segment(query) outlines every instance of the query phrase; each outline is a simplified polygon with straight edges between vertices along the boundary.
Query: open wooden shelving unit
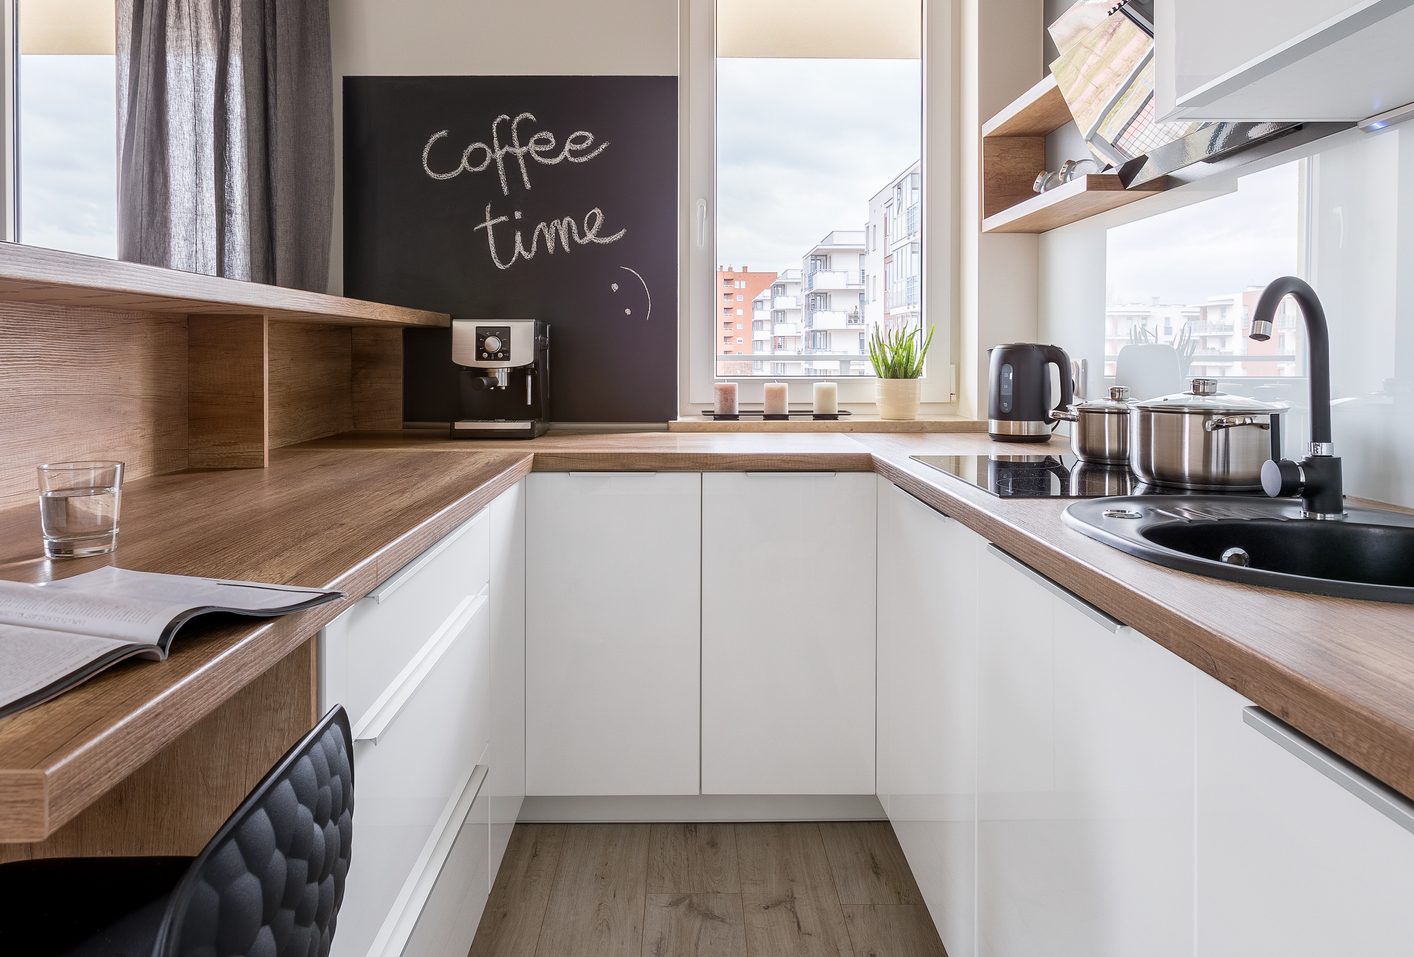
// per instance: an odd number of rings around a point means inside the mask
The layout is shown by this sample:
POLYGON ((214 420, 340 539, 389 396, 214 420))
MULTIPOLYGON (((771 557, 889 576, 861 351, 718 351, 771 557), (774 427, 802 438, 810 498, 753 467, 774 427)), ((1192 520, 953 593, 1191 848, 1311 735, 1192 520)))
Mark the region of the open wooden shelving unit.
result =
POLYGON ((1125 189, 1116 173, 1093 173, 1037 195, 1032 189, 1037 174, 1046 168, 1046 137, 1073 119, 1053 76, 1048 75, 982 126, 982 232, 987 233, 1042 233, 1136 201, 1168 188, 1169 182, 1162 178, 1132 189, 1125 189))

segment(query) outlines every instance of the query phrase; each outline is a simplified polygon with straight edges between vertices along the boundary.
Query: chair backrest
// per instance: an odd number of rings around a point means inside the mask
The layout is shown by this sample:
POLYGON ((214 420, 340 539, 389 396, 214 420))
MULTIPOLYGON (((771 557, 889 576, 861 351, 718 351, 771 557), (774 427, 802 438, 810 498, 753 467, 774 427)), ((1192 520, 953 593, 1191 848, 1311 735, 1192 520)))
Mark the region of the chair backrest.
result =
POLYGON ((329 952, 351 855, 353 798, 352 735, 344 708, 336 707, 277 763, 205 847, 172 893, 154 951, 154 957, 322 957, 329 952))

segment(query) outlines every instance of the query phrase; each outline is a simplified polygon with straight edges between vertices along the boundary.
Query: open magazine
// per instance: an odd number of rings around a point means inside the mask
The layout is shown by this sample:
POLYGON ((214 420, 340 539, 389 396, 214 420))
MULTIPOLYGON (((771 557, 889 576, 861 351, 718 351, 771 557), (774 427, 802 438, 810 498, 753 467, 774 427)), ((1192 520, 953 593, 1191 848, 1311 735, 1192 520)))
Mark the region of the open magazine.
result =
POLYGON ((264 618, 304 610, 343 596, 339 591, 150 573, 107 567, 65 579, 40 584, 0 581, 0 718, 52 698, 120 661, 133 657, 166 660, 174 634, 187 621, 202 614, 222 612, 264 618))

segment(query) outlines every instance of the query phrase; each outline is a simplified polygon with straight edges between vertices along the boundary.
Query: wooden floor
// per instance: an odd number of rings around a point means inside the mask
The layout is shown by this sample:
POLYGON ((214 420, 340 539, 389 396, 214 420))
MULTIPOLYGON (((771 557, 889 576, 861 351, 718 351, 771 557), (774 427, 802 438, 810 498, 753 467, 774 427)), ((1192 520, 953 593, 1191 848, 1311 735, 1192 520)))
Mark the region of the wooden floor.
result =
POLYGON ((884 822, 837 823, 517 825, 481 923, 470 957, 860 957, 945 957, 944 950, 891 828, 884 822))

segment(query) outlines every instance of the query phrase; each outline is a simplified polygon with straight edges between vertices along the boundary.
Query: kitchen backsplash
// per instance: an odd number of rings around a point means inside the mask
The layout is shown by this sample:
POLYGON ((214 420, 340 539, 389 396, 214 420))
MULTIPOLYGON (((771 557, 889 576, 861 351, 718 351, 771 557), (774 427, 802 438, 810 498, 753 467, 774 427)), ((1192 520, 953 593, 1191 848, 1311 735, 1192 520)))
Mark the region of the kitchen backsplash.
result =
MULTIPOLYGON (((1137 205, 1123 215, 1098 218, 1042 236, 1039 338, 1063 345, 1074 359, 1087 359, 1091 395, 1104 386, 1116 352, 1116 300, 1138 299, 1156 306, 1152 328, 1161 341, 1171 341, 1184 325, 1219 342, 1229 325, 1244 329, 1255 295, 1235 284, 1262 284, 1289 270, 1311 281, 1324 303, 1331 331, 1333 415, 1336 450, 1344 459, 1347 493, 1414 508, 1414 122, 1372 136, 1353 131, 1328 138, 1304 158, 1251 174, 1245 185, 1236 173, 1195 184, 1137 205), (1205 251, 1214 277, 1198 306, 1168 279, 1202 264, 1205 251), (1107 255, 1111 242, 1128 243, 1120 256, 1107 255), (1149 255, 1150 270, 1124 266, 1149 255)), ((1201 356, 1194 356, 1195 371, 1229 377, 1223 389, 1293 402, 1285 442, 1289 453, 1297 452, 1308 434, 1306 379, 1280 376, 1292 370, 1278 359, 1199 368, 1201 356)), ((1304 352, 1304 327, 1296 323, 1294 351, 1304 352)))

